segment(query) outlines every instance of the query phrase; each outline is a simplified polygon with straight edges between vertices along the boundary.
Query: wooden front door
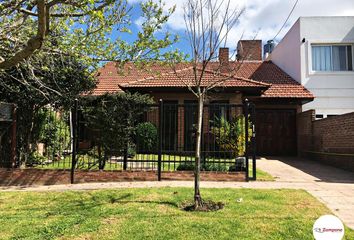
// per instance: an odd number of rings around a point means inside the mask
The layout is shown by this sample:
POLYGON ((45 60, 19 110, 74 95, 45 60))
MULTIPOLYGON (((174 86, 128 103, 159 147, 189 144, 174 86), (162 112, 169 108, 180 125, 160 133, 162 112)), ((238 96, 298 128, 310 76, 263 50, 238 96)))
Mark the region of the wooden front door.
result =
POLYGON ((257 115, 256 129, 257 135, 257 155, 268 155, 272 156, 281 155, 287 156, 292 155, 296 155, 296 111, 291 109, 289 110, 277 110, 261 109, 257 109, 256 115, 257 115))

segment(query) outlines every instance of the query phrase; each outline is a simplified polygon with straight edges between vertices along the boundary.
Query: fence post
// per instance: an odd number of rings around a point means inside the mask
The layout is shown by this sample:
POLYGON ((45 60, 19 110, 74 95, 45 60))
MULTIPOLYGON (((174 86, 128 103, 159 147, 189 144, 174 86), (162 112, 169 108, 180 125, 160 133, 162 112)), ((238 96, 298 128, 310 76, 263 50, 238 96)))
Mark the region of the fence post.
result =
POLYGON ((127 170, 128 153, 128 142, 124 150, 123 165, 123 170, 127 170))
POLYGON ((17 142, 16 138, 17 126, 17 107, 14 103, 13 105, 12 120, 12 121, 11 146, 11 167, 14 168, 16 167, 16 152, 17 142))
POLYGON ((251 109, 252 127, 252 180, 254 180, 255 181, 257 177, 256 174, 256 115, 255 104, 253 103, 251 103, 251 109))
POLYGON ((158 145, 159 143, 158 152, 158 181, 161 181, 161 171, 162 151, 162 147, 163 129, 163 102, 161 98, 159 101, 159 138, 158 145))
POLYGON ((72 144, 72 156, 71 171, 70 175, 71 183, 72 185, 74 182, 74 175, 76 163, 77 145, 77 137, 78 119, 78 99, 75 99, 74 108, 73 106, 72 113, 72 128, 73 133, 72 144))
POLYGON ((246 181, 249 181, 249 147, 248 140, 249 136, 248 132, 249 124, 249 113, 248 109, 249 105, 248 99, 245 99, 244 102, 244 107, 245 125, 245 151, 246 169, 246 181))

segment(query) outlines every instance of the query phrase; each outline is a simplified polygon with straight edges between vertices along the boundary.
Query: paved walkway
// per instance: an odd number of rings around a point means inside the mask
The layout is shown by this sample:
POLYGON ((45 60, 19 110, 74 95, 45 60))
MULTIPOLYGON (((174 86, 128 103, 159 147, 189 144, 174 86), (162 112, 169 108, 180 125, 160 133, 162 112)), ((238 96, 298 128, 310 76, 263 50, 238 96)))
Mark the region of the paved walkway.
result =
MULTIPOLYGON (((276 177, 276 181, 272 182, 208 182, 205 181, 201 183, 201 188, 248 188, 271 189, 287 188, 294 189, 303 189, 307 191, 329 207, 347 226, 354 229, 354 174, 350 172, 345 171, 313 162, 294 158, 282 158, 280 159, 264 159, 257 161, 258 167, 276 177)), ((138 188, 161 187, 193 187, 193 181, 164 181, 160 182, 154 181, 146 181, 142 182, 121 182, 99 183, 92 183, 69 185, 36 186, 30 187, 0 187, 1 191, 55 191, 78 190, 109 189, 107 188, 138 188)))

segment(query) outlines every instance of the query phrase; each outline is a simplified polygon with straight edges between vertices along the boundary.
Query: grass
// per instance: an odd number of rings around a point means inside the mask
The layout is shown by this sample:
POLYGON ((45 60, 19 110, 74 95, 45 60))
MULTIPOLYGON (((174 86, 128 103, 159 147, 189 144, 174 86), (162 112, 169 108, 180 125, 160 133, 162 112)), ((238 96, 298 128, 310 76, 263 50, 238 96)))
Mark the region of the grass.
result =
MULTIPOLYGON (((256 171, 256 180, 259 181, 275 181, 275 178, 271 175, 268 173, 257 168, 256 171)), ((249 171, 250 176, 252 176, 252 172, 251 167, 252 167, 251 165, 249 171)))
MULTIPOLYGON (((225 202, 225 209, 215 212, 185 212, 178 207, 185 201, 191 199, 193 192, 192 188, 150 188, 148 189, 128 189, 87 191, 47 192, 3 192, 0 196, 0 239, 97 239, 101 240, 114 239, 241 239, 257 240, 262 239, 313 240, 312 227, 315 220, 321 215, 331 213, 326 207, 305 191, 299 190, 266 190, 244 189, 202 189, 202 193, 205 199, 225 202), (237 198, 244 198, 241 203, 236 202, 237 198)), ((354 239, 354 231, 346 228, 346 235, 344 239, 354 239)))
MULTIPOLYGON (((173 155, 167 154, 162 155, 163 170, 167 171, 174 170, 180 163, 189 162, 194 162, 195 157, 191 156, 173 155)), ((98 170, 98 161, 97 157, 86 154, 79 154, 78 157, 78 169, 83 169, 98 170)), ((41 164, 37 166, 38 168, 51 169, 71 169, 71 156, 67 156, 62 159, 58 160, 48 163, 41 164)), ((130 160, 141 161, 152 161, 143 163, 143 167, 152 169, 157 168, 158 154, 137 154, 130 160)), ((117 162, 112 161, 110 162, 108 161, 105 166, 105 170, 122 170, 123 160, 121 159, 117 162)), ((209 160, 217 163, 225 160, 227 167, 232 164, 235 160, 231 158, 210 158, 209 160)))

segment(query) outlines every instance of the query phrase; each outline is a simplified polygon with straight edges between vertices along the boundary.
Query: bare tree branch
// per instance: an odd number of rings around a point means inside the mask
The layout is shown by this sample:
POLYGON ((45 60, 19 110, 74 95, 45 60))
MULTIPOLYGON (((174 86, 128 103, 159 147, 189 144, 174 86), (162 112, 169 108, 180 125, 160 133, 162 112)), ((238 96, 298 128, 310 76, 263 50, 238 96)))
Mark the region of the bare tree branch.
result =
MULTIPOLYGON (((239 69, 242 63, 230 65, 228 59, 226 63, 221 61, 217 62, 218 54, 218 50, 221 46, 225 47, 227 43, 229 33, 237 23, 239 18, 245 9, 231 8, 231 0, 188 0, 184 8, 184 19, 186 27, 186 33, 191 49, 192 58, 191 62, 193 73, 193 78, 179 78, 198 99, 198 118, 196 136, 195 167, 195 173, 194 171, 195 181, 194 206, 196 208, 202 207, 203 203, 201 196, 199 187, 200 177, 201 132, 202 130, 203 108, 204 102, 207 98, 208 92, 214 88, 233 78, 239 69), (205 77, 207 73, 209 77, 205 77)), ((180 75, 175 70, 175 76, 180 75)))

